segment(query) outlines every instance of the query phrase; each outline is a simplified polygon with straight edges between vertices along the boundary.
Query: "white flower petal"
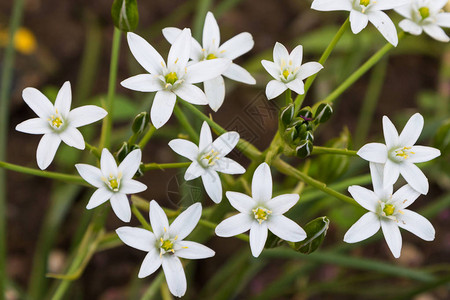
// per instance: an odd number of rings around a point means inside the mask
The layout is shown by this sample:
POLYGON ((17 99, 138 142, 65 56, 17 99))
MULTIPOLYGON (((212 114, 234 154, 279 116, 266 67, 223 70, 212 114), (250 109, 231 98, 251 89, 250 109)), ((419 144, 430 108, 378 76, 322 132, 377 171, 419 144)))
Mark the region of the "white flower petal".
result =
POLYGON ((163 74, 162 68, 166 64, 161 56, 146 40, 134 33, 128 32, 127 36, 128 44, 133 55, 142 67, 150 73, 154 75, 163 74))
POLYGON ((249 241, 252 254, 254 257, 258 257, 264 248, 267 238, 268 233, 267 222, 262 222, 260 225, 257 221, 253 221, 250 230, 249 241))
POLYGON ((223 157, 216 161, 216 162, 213 168, 215 171, 227 174, 242 174, 246 172, 245 168, 235 161, 231 159, 226 157, 223 157))
POLYGON ((112 191, 104 187, 101 187, 94 192, 89 201, 86 207, 86 209, 91 209, 96 207, 104 203, 110 199, 113 195, 112 191))
POLYGON ((412 188, 410 185, 406 184, 395 192, 392 196, 392 199, 396 205, 396 206, 400 206, 402 209, 407 207, 411 205, 421 194, 412 188))
POLYGON ((407 161, 413 163, 419 163, 429 161, 441 155, 441 154, 440 150, 432 147, 422 146, 413 146, 412 148, 411 146, 411 151, 415 154, 411 154, 407 161))
POLYGON ((118 172, 122 174, 122 179, 129 179, 133 178, 140 166, 142 157, 142 151, 139 149, 135 149, 125 157, 125 158, 120 164, 118 167, 118 172))
POLYGON ((55 108, 58 112, 60 114, 66 119, 68 115, 71 107, 72 97, 71 86, 69 81, 66 81, 58 92, 55 102, 55 108))
POLYGON ((211 12, 208 12, 205 19, 203 30, 203 37, 202 44, 203 42, 203 47, 208 50, 212 48, 213 49, 218 48, 220 44, 220 32, 219 27, 216 20, 211 12))
POLYGON ((299 195, 297 194, 283 194, 285 195, 280 195, 266 202, 267 208, 272 211, 272 215, 279 215, 283 214, 293 207, 298 201, 299 199, 299 195))
POLYGON ((409 3, 408 5, 404 5, 399 7, 396 7, 394 10, 402 16, 408 19, 411 19, 412 15, 412 11, 411 6, 409 3))
POLYGON ((286 64, 288 59, 289 59, 289 55, 288 51, 284 45, 278 42, 276 42, 276 43, 273 50, 273 55, 274 63, 278 65, 278 66, 282 66, 284 60, 284 64, 286 64))
POLYGON ((155 247, 156 239, 153 233, 145 229, 134 227, 124 226, 117 229, 116 228, 116 232, 120 239, 127 245, 136 249, 149 252, 155 252, 155 247))
POLYGON ((110 200, 111 206, 114 212, 118 218, 124 222, 129 222, 131 219, 131 210, 130 205, 128 199, 126 195, 121 193, 117 193, 113 194, 110 200))
POLYGON ((75 166, 78 172, 83 179, 90 184, 98 188, 103 187, 105 185, 101 178, 102 178, 103 175, 100 169, 90 165, 86 164, 76 164, 75 166))
POLYGON ((38 90, 37 89, 28 87, 23 90, 22 96, 27 105, 36 113, 36 115, 45 120, 55 113, 54 107, 47 97, 38 90))
POLYGON ((247 32, 243 32, 235 36, 227 41, 221 45, 219 49, 220 53, 222 53, 223 57, 229 59, 233 60, 238 57, 246 53, 252 49, 254 45, 253 38, 251 34, 247 32))
POLYGON ((187 259, 203 259, 215 256, 215 252, 211 249, 199 243, 194 242, 190 241, 181 241, 176 245, 181 247, 183 248, 176 251, 176 256, 187 259))
POLYGON ((62 141, 69 146, 82 150, 86 149, 85 148, 85 142, 83 137, 80 131, 74 127, 73 127, 69 125, 59 133, 59 135, 62 141))
POLYGON ((276 64, 273 62, 265 60, 262 60, 261 63, 265 69, 273 78, 278 79, 280 78, 280 67, 276 64))
POLYGON ((267 84, 266 88, 265 93, 266 91, 266 97, 270 100, 275 98, 282 94, 285 90, 286 92, 287 87, 285 84, 277 80, 272 80, 267 84))
POLYGON ((225 72, 231 64, 231 60, 222 58, 216 58, 218 59, 207 60, 192 64, 187 67, 187 74, 185 78, 187 83, 196 83, 203 82, 218 76, 225 72))
POLYGON ((108 149, 104 148, 101 155, 100 162, 101 170, 104 176, 104 177, 108 178, 110 176, 117 176, 118 171, 116 162, 114 158, 108 149))
POLYGON ((413 35, 420 35, 423 31, 422 27, 417 24, 414 22, 408 19, 405 19, 400 22, 399 23, 399 27, 406 32, 407 32, 413 35))
POLYGON ((272 199, 272 178, 270 168, 267 163, 261 163, 257 168, 254 173, 252 181, 252 198, 258 203, 265 203, 272 199))
POLYGON ((219 223, 215 230, 216 235, 222 237, 229 237, 237 235, 245 232, 249 230, 254 222, 254 220, 251 216, 247 214, 240 213, 226 219, 219 223))
POLYGON ((435 236, 435 230, 432 224, 425 218, 419 214, 413 211, 409 210, 403 210, 403 214, 398 215, 398 226, 414 234, 424 240, 429 241, 434 240, 435 236))
POLYGON ((172 223, 169 228, 169 233, 171 237, 178 236, 177 240, 182 240, 186 237, 193 231, 200 219, 202 212, 202 208, 201 204, 197 202, 191 205, 176 218, 172 223))
POLYGON ((387 149, 391 149, 398 146, 399 144, 399 136, 397 131, 394 125, 393 124, 387 116, 383 116, 382 120, 384 137, 387 149))
POLYGON ((320 11, 336 11, 343 10, 348 11, 352 10, 352 2, 348 0, 314 0, 311 7, 312 9, 320 11))
POLYGON ((204 92, 198 87, 194 85, 184 83, 174 90, 174 93, 180 98, 190 103, 197 105, 204 105, 208 104, 208 100, 204 92))
POLYGON ((212 79, 208 80, 204 82, 204 88, 207 100, 209 105, 213 111, 217 112, 218 110, 222 105, 224 101, 225 97, 225 85, 224 80, 222 76, 219 76, 212 79))
POLYGON ((123 87, 136 91, 145 92, 154 92, 163 89, 163 84, 162 80, 158 77, 154 75, 148 74, 138 74, 140 75, 133 76, 124 80, 120 83, 123 87))
POLYGON ((191 37, 191 32, 189 28, 185 28, 176 39, 172 45, 170 49, 167 62, 169 70, 173 70, 171 69, 174 68, 184 69, 186 66, 190 56, 191 44, 190 46, 192 35, 191 37))
POLYGON ((41 170, 45 170, 49 166, 52 161, 61 142, 61 138, 57 135, 53 133, 44 134, 39 143, 37 149, 36 157, 38 166, 41 170))
POLYGON ((184 272, 183 267, 179 259, 174 255, 164 255, 162 261, 162 266, 170 292, 177 297, 181 297, 185 294, 187 287, 186 277, 184 272))
POLYGON ((298 242, 304 240, 307 236, 306 232, 296 223, 290 219, 282 215, 271 215, 267 221, 267 225, 269 230, 281 239, 292 242, 298 242))
POLYGON ((22 132, 30 134, 45 134, 53 132, 48 122, 43 119, 39 118, 33 118, 22 122, 16 126, 15 130, 22 132))
POLYGON ((226 196, 233 207, 240 212, 246 214, 252 214, 252 210, 257 206, 257 202, 251 197, 245 194, 237 192, 227 191, 226 196))
POLYGON ((295 66, 301 66, 301 65, 303 58, 303 49, 302 45, 297 45, 292 51, 289 56, 289 60, 292 61, 292 65, 295 66))
POLYGON ((380 200, 374 192, 363 187, 354 185, 348 188, 349 193, 350 193, 355 201, 363 207, 368 210, 375 213, 378 205, 378 201, 380 200))
POLYGON ((423 28, 424 30, 428 35, 436 40, 443 42, 449 42, 450 40, 450 39, 446 34, 444 30, 438 26, 433 24, 428 24, 430 25, 424 25, 423 28))
POLYGON ((175 139, 170 141, 168 145, 174 152, 193 161, 196 161, 199 154, 199 150, 198 148, 195 144, 190 141, 183 139, 175 139))
POLYGON ((444 8, 444 6, 449 2, 446 0, 433 0, 428 2, 428 7, 429 5, 430 10, 438 12, 436 11, 438 11, 444 8))
POLYGON ((393 160, 388 159, 385 164, 384 166, 383 177, 383 184, 384 188, 388 188, 389 186, 394 185, 398 178, 400 173, 400 166, 398 163, 391 161, 393 160))
POLYGON ((310 76, 315 74, 319 72, 323 67, 320 63, 316 62, 309 62, 302 65, 297 73, 297 77, 303 80, 310 76))
POLYGON ((152 247, 147 254, 144 259, 142 263, 138 274, 138 278, 143 278, 148 276, 152 274, 161 266, 162 262, 162 258, 160 257, 158 252, 156 248, 152 247))
POLYGON ((398 42, 398 37, 396 28, 394 24, 387 14, 381 11, 371 11, 367 13, 369 20, 380 32, 385 38, 385 39, 395 47, 397 46, 398 42))
MULTIPOLYGON (((202 59, 203 57, 202 48, 198 42, 193 38, 191 38, 191 45, 190 56, 194 61, 198 61, 202 59)), ((171 44, 173 44, 173 43, 182 31, 181 29, 173 27, 167 27, 162 30, 163 34, 167 41, 171 44)))
POLYGON ((222 199, 222 186, 219 175, 214 171, 210 170, 201 176, 204 187, 209 197, 216 203, 220 203, 222 199))
POLYGON ((148 187, 144 184, 138 181, 131 179, 127 179, 129 180, 124 180, 121 182, 120 193, 127 194, 133 194, 142 192, 146 190, 147 188, 148 187))
POLYGON ((415 165, 411 163, 407 162, 404 162, 399 165, 400 172, 403 177, 411 187, 422 194, 426 195, 427 194, 429 189, 429 185, 428 181, 426 177, 420 169, 415 165))
POLYGON ((393 185, 389 185, 385 187, 383 184, 383 180, 384 176, 383 177, 384 169, 384 164, 374 163, 370 162, 369 164, 371 177, 372 179, 373 190, 376 195, 380 198, 384 198, 389 197, 392 195, 393 191, 393 185))
POLYGON ((367 26, 369 20, 368 16, 360 12, 355 10, 351 10, 350 15, 350 22, 352 31, 354 34, 358 34, 363 29, 367 26))
POLYGON ((377 1, 373 1, 373 4, 371 8, 375 10, 390 10, 394 8, 404 6, 402 5, 410 4, 411 2, 411 0, 398 0, 394 1, 390 0, 375 0, 377 1))
POLYGON ((438 26, 445 27, 450 27, 450 13, 448 12, 444 12, 436 15, 436 23, 438 26))
POLYGON ((233 131, 231 131, 223 134, 216 139, 213 143, 213 148, 219 152, 221 156, 225 156, 231 152, 239 141, 240 137, 238 133, 233 131))
POLYGON ((304 85, 303 81, 299 78, 297 78, 285 84, 291 90, 300 95, 303 95, 304 93, 304 85))
POLYGON ((223 73, 222 75, 232 80, 233 80, 247 84, 252 84, 250 85, 256 84, 256 81, 250 73, 245 69, 238 65, 234 63, 232 63, 223 73))
POLYGON ((185 173, 184 178, 187 181, 189 181, 199 177, 200 176, 204 175, 206 173, 206 169, 201 166, 195 159, 187 169, 185 173))
POLYGON ((376 163, 382 163, 382 164, 386 163, 387 157, 387 150, 386 145, 379 143, 368 143, 358 150, 357 155, 364 159, 365 160, 376 163))
POLYGON ((367 212, 355 223, 350 228, 346 233, 344 237, 344 242, 350 243, 354 243, 359 242, 368 238, 374 235, 380 228, 381 224, 378 215, 372 212, 367 212))
POLYGON ((102 119, 108 114, 107 111, 100 107, 93 105, 88 105, 76 108, 70 111, 68 121, 71 126, 76 128, 90 124, 102 119))
POLYGON ((158 91, 155 96, 151 109, 151 120, 153 124, 157 129, 163 126, 170 118, 172 114, 176 101, 176 95, 172 92, 162 90, 164 91, 158 91))
POLYGON ((199 152, 202 152, 213 142, 211 130, 207 122, 205 120, 202 124, 199 141, 199 145, 198 148, 199 152))
POLYGON ((163 235, 165 231, 169 230, 169 225, 167 217, 163 210, 155 200, 151 200, 150 205, 149 215, 151 226, 157 240, 163 235))
POLYGON ((417 141, 423 129, 424 124, 424 120, 421 114, 417 113, 410 118, 401 133, 399 137, 399 144, 403 146, 408 146, 410 147, 414 145, 417 141))
POLYGON ((391 251, 394 257, 396 258, 400 257, 401 250, 402 246, 402 238, 397 224, 395 221, 385 218, 381 218, 381 226, 383 233, 384 236, 389 248, 391 251))

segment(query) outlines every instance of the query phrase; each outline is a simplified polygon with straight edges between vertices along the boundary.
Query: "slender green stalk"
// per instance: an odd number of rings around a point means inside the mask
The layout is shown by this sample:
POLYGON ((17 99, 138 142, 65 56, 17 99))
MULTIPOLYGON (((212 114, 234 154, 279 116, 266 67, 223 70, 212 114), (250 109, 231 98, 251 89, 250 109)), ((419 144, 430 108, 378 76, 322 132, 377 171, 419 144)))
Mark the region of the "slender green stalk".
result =
POLYGON ((93 155, 97 157, 96 158, 100 159, 101 155, 101 154, 98 148, 95 147, 86 142, 85 141, 85 145, 88 150, 93 154, 95 154, 93 155))
POLYGON ((155 132, 156 130, 156 128, 152 125, 151 124, 147 131, 138 144, 141 149, 143 149, 149 141, 155 132))
POLYGON ((21 173, 42 177, 60 180, 65 182, 72 183, 89 186, 80 176, 61 173, 48 171, 44 171, 36 169, 21 166, 13 164, 0 161, 0 169, 2 168, 21 173))
POLYGON ((108 114, 103 120, 102 133, 100 143, 100 149, 106 148, 110 148, 110 141, 112 125, 114 104, 116 85, 118 66, 119 55, 121 36, 121 31, 115 27, 114 28, 113 40, 110 66, 109 81, 108 88, 108 92, 107 96, 106 107, 108 114))
POLYGON ((160 272, 157 276, 151 283, 149 287, 144 294, 141 299, 142 300, 149 300, 156 299, 159 288, 164 281, 165 278, 164 275, 163 271, 160 271, 160 272))
POLYGON ((150 170, 162 170, 176 168, 185 168, 190 166, 191 162, 184 162, 182 163, 165 163, 161 164, 153 163, 149 163, 144 165, 143 170, 144 172, 150 170))
POLYGON ((291 95, 292 93, 290 89, 287 89, 285 93, 285 105, 288 105, 292 103, 292 95, 291 95))
POLYGON ((139 210, 137 206, 133 204, 131 209, 133 213, 137 218, 143 227, 143 228, 147 230, 152 231, 151 227, 147 221, 145 219, 139 210))
POLYGON ((326 147, 314 146, 312 154, 331 154, 342 155, 353 156, 357 156, 357 151, 345 149, 332 148, 326 147))
MULTIPOLYGON (((12 75, 15 55, 14 46, 14 37, 22 19, 24 4, 24 0, 15 0, 9 26, 8 46, 6 48, 1 75, 0 90, 0 161, 6 160, 7 144, 7 138, 9 119, 9 100, 12 81, 12 75)), ((7 232, 6 227, 6 187, 6 172, 0 167, 0 300, 4 299, 6 292, 5 288, 6 282, 6 236, 7 232)))
MULTIPOLYGON (((324 65, 328 58, 339 41, 350 25, 349 18, 346 19, 346 20, 340 28, 327 47, 319 60, 320 64, 324 65)), ((296 99, 295 100, 295 106, 296 110, 294 111, 298 112, 299 111, 306 96, 308 92, 318 73, 317 73, 307 78, 305 85, 305 91, 303 95, 298 95, 296 99)))
MULTIPOLYGON (((388 43, 377 52, 359 68, 351 75, 337 88, 323 100, 319 103, 329 103, 334 101, 360 78, 377 63, 391 50, 395 47, 392 44, 388 43)), ((399 42, 403 37, 405 32, 400 32, 398 36, 399 42)))
POLYGON ((198 143, 199 139, 199 135, 195 129, 192 126, 184 113, 178 105, 175 105, 174 109, 174 113, 180 124, 188 133, 191 138, 192 139, 193 139, 195 143, 198 143))
POLYGON ((202 31, 205 18, 206 14, 210 9, 212 2, 212 0, 197 0, 197 5, 195 17, 193 25, 193 36, 196 40, 201 41, 202 39, 202 31))

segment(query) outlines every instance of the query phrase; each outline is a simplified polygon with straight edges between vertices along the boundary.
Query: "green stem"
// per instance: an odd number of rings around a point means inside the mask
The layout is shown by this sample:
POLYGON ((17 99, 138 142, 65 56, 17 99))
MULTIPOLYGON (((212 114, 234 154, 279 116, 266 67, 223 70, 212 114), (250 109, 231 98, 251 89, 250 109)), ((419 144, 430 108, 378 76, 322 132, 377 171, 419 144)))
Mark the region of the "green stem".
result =
MULTIPOLYGON (((350 23, 348 18, 347 18, 343 25, 340 28, 327 47, 319 60, 320 64, 324 65, 333 50, 343 35, 349 27, 350 23)), ((305 93, 302 95, 298 95, 296 99, 295 100, 295 111, 297 112, 299 111, 306 96, 306 95, 315 79, 318 74, 319 73, 317 73, 307 78, 305 85, 305 93)))
MULTIPOLYGON (((394 48, 393 44, 388 43, 377 52, 358 69, 351 75, 337 88, 323 100, 319 103, 329 103, 334 101, 344 92, 369 70, 385 56, 388 52, 394 48)), ((405 32, 400 32, 398 36, 399 42, 403 37, 405 32)))
POLYGON ((156 128, 152 125, 151 124, 147 131, 138 144, 141 149, 143 149, 149 141, 155 132, 156 130, 156 128))
POLYGON ((118 63, 120 46, 121 36, 121 31, 115 27, 114 28, 113 41, 112 46, 112 50, 110 64, 110 68, 108 90, 107 96, 106 107, 108 114, 104 119, 103 122, 101 139, 99 148, 101 149, 110 147, 110 141, 112 125, 114 104, 116 85, 117 74, 118 68, 118 63))
POLYGON ((199 141, 199 135, 195 129, 192 126, 184 113, 178 105, 175 105, 174 109, 174 113, 180 124, 188 133, 191 138, 196 143, 200 142, 199 141))
POLYGON ((95 154, 93 155, 97 157, 96 158, 100 159, 101 155, 101 154, 98 148, 95 147, 86 142, 85 141, 85 145, 88 150, 93 154, 95 154))
POLYGON ((292 93, 290 89, 287 89, 285 93, 285 102, 286 106, 292 103, 292 93))
POLYGON ((144 172, 150 170, 160 170, 176 168, 185 168, 190 166, 191 162, 184 162, 182 163, 165 163, 161 164, 153 163, 149 163, 144 165, 143 170, 144 172))
POLYGON ((13 164, 0 161, 0 168, 2 168, 21 173, 42 177, 47 178, 55 179, 63 181, 70 183, 74 183, 76 184, 90 186, 80 176, 61 173, 48 171, 44 171, 36 169, 21 166, 13 164))
POLYGON ((147 230, 152 231, 151 227, 149 224, 143 216, 136 205, 133 204, 131 208, 131 209, 133 213, 137 218, 143 227, 143 228, 147 230))
POLYGON ((204 23, 205 17, 211 6, 212 0, 198 0, 197 3, 196 13, 193 25, 193 33, 192 33, 194 38, 199 41, 202 40, 203 25, 204 23))
POLYGON ((357 156, 357 151, 345 149, 333 148, 326 147, 314 146, 312 154, 331 154, 342 155, 353 156, 357 156))
MULTIPOLYGON (((14 46, 14 37, 22 19, 24 4, 24 0, 15 0, 9 26, 8 46, 6 48, 1 75, 0 90, 0 161, 6 160, 8 127, 9 119, 9 100, 12 81, 12 75, 15 55, 14 46)), ((6 280, 6 243, 7 241, 6 236, 7 232, 6 227, 6 188, 6 172, 0 168, 0 300, 5 298, 6 292, 5 288, 6 280)))

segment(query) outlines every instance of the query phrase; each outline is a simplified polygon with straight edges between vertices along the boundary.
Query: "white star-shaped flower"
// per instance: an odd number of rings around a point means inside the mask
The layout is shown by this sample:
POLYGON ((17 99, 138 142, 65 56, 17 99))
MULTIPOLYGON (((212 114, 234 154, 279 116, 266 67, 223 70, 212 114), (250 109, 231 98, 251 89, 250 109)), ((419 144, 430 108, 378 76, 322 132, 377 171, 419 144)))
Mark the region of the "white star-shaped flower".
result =
POLYGON ((72 98, 70 82, 66 81, 58 92, 54 106, 47 97, 38 90, 30 87, 24 89, 22 93, 22 97, 29 107, 37 114, 38 118, 29 119, 17 125, 16 130, 22 132, 32 134, 44 134, 39 143, 36 155, 38 167, 43 170, 47 168, 52 161, 61 142, 62 141, 69 146, 82 150, 85 148, 85 142, 81 132, 76 128, 93 123, 104 118, 108 114, 105 110, 97 106, 89 105, 80 107, 70 110, 72 98))
POLYGON ((118 218, 125 222, 129 222, 131 218, 131 210, 127 195, 132 194, 139 193, 147 189, 146 185, 138 181, 132 179, 139 168, 141 161, 142 153, 140 149, 132 150, 118 166, 112 154, 105 148, 102 152, 100 162, 100 169, 90 165, 84 164, 76 164, 75 166, 81 177, 94 187, 98 188, 91 197, 86 207, 88 209, 94 208, 109 200, 113 210, 118 218))
POLYGON ((188 65, 191 49, 191 33, 189 29, 184 29, 171 46, 166 64, 162 57, 149 43, 139 36, 133 33, 129 32, 127 36, 129 46, 132 53, 141 66, 151 74, 142 74, 131 77, 121 82, 121 85, 129 89, 144 92, 156 92, 153 104, 151 110, 151 119, 154 126, 158 129, 169 120, 176 102, 176 96, 192 104, 205 105, 209 103, 203 91, 193 84, 206 81, 216 77, 224 72, 232 62, 225 58, 205 61, 188 65))
POLYGON ((423 146, 414 146, 421 133, 424 125, 424 120, 421 114, 415 113, 408 121, 400 135, 398 133, 395 127, 387 116, 383 116, 383 130, 386 145, 379 143, 370 143, 363 146, 357 153, 362 158, 371 162, 384 164, 384 174, 383 183, 385 187, 393 185, 401 174, 410 186, 422 194, 427 194, 429 189, 429 184, 427 179, 423 172, 414 164, 432 160, 440 155, 440 150, 431 147, 423 146))
POLYGON ((350 11, 350 20, 352 32, 357 34, 366 27, 369 21, 376 27, 389 43, 397 47, 398 41, 397 31, 394 24, 387 14, 382 11, 386 10, 390 10, 406 4, 412 0, 329 0, 315 0, 312 4, 311 8, 320 11, 350 11))
MULTIPOLYGON (((203 27, 203 48, 193 37, 191 45, 191 59, 195 62, 220 58, 224 58, 233 60, 246 53, 252 49, 255 43, 251 34, 247 32, 243 32, 232 38, 220 45, 220 30, 216 20, 211 12, 206 13, 205 25, 203 27)), ((222 105, 225 98, 225 84, 222 75, 230 79, 248 84, 254 84, 257 82, 248 71, 233 62, 222 74, 203 83, 205 90, 206 97, 212 110, 217 111, 222 105)), ((181 29, 173 27, 168 27, 163 29, 163 33, 168 42, 172 44, 181 33, 181 29)))
POLYGON ((266 95, 269 100, 275 98, 281 94, 287 89, 292 90, 298 94, 304 94, 304 85, 303 80, 310 76, 315 74, 320 71, 323 67, 320 63, 314 62, 309 62, 302 65, 303 53, 303 47, 299 45, 289 54, 285 46, 277 42, 274 47, 273 54, 273 62, 265 60, 261 61, 262 65, 271 76, 276 79, 270 81, 266 87, 266 95))
POLYGON ((127 245, 140 250, 148 252, 144 259, 137 277, 142 278, 149 276, 162 266, 170 292, 175 296, 181 297, 185 294, 187 287, 186 278, 180 258, 191 259, 202 259, 214 256, 215 252, 209 248, 201 244, 195 242, 182 240, 190 234, 197 224, 201 216, 202 208, 200 203, 195 203, 183 212, 174 220, 170 226, 166 215, 156 201, 152 200, 150 203, 150 209, 149 213, 150 221, 153 232, 141 228, 125 227, 118 228, 116 232, 121 240, 127 245))
POLYGON ((348 190, 357 203, 369 211, 360 218, 347 232, 344 237, 344 241, 348 243, 355 243, 366 239, 377 233, 381 226, 383 234, 390 249, 395 258, 400 257, 402 242, 402 238, 400 232, 399 227, 404 229, 427 241, 433 241, 435 236, 435 231, 432 225, 427 219, 413 211, 406 209, 409 206, 421 195, 408 185, 405 185, 392 195, 393 186, 383 187, 383 165, 374 163, 370 163, 370 167, 374 192, 360 186, 350 186, 348 190))
POLYGON ((436 40, 443 42, 448 42, 450 39, 441 27, 450 27, 450 13, 444 12, 442 10, 449 0, 411 0, 409 3, 403 6, 396 8, 395 11, 406 18, 399 23, 399 25, 404 31, 414 35, 420 35, 423 31, 436 40))
POLYGON ((284 240, 294 242, 298 242, 304 240, 307 236, 304 230, 296 223, 283 215, 287 211, 296 204, 299 198, 299 194, 285 194, 272 198, 272 178, 270 168, 266 163, 262 163, 255 171, 252 181, 252 197, 238 192, 227 192, 226 195, 229 200, 231 205, 240 212, 238 214, 224 220, 216 227, 215 231, 218 236, 225 237, 230 237, 250 230, 250 246, 253 257, 258 257, 263 250, 269 230, 274 234, 284 240))
POLYGON ((217 203, 221 202, 222 198, 222 187, 220 178, 217 172, 228 174, 243 174, 246 170, 239 164, 233 160, 226 157, 235 147, 239 140, 239 134, 236 132, 228 132, 223 134, 214 141, 212 140, 212 136, 210 128, 206 121, 204 122, 201 129, 199 141, 199 146, 185 139, 176 139, 169 142, 169 146, 178 154, 187 158, 192 161, 191 165, 187 169, 184 177, 186 181, 192 180, 201 176, 203 184, 207 193, 212 200, 217 203))

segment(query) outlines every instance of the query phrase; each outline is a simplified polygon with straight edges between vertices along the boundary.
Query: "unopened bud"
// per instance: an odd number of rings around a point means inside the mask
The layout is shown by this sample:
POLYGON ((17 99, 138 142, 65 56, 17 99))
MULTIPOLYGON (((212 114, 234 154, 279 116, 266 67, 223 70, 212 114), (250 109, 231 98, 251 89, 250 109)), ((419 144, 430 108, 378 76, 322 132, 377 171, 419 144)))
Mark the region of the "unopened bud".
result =
POLYGON ((323 123, 329 120, 333 112, 333 110, 330 104, 328 104, 322 103, 324 104, 320 104, 316 111, 315 117, 315 121, 318 123, 323 123))
POLYGON ((122 31, 127 32, 135 30, 138 24, 139 16, 138 11, 137 4, 136 0, 114 0, 112 5, 111 12, 112 18, 115 26, 122 31))
POLYGON ((132 129, 133 133, 137 134, 141 134, 149 124, 150 118, 150 117, 149 113, 145 112, 140 112, 135 118, 132 125, 132 129))
POLYGON ((117 151, 115 155, 119 163, 122 162, 129 153, 129 146, 127 142, 123 142, 119 149, 117 151))
POLYGON ((311 154, 313 149, 313 144, 311 141, 307 140, 302 140, 299 145, 296 149, 296 156, 300 158, 305 158, 311 154))

